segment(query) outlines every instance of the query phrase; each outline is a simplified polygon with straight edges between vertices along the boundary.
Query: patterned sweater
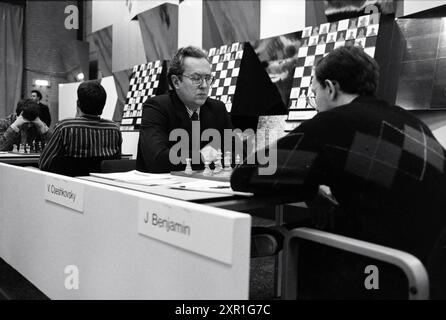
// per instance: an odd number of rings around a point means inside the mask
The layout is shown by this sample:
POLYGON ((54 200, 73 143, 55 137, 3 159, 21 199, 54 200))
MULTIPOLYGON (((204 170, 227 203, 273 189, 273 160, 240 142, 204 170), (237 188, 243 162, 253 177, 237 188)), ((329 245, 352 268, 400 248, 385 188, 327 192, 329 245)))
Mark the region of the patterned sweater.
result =
POLYGON ((407 111, 399 107, 390 105, 373 97, 358 97, 349 104, 318 114, 312 119, 305 122, 277 142, 277 171, 271 175, 260 175, 258 165, 243 165, 234 171, 231 178, 231 183, 234 190, 268 194, 294 193, 297 201, 312 199, 316 194, 320 185, 327 185, 340 205, 333 214, 334 225, 329 231, 359 239, 396 248, 414 254, 424 263, 428 265, 428 258, 442 230, 446 225, 446 196, 445 151, 426 125, 407 111))

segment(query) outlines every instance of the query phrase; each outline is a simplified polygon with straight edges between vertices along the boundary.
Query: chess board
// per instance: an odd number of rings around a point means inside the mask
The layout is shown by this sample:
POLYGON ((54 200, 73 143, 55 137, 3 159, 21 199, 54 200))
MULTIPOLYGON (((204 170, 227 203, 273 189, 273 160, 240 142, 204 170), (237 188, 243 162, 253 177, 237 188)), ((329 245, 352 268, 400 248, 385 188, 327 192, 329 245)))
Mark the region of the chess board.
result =
POLYGON ((312 70, 317 61, 333 50, 339 47, 352 45, 362 47, 366 53, 373 57, 375 54, 377 38, 379 30, 380 14, 369 15, 352 18, 305 28, 302 33, 301 46, 298 51, 297 64, 295 69, 292 87, 288 107, 289 111, 286 131, 290 131, 299 124, 295 122, 312 118, 316 114, 316 110, 307 104, 307 98, 313 95, 310 88, 312 79, 312 70))
POLYGON ((215 78, 214 82, 210 89, 209 96, 210 98, 217 99, 225 103, 227 111, 231 112, 233 100, 240 69, 241 61, 243 57, 244 48, 244 44, 239 42, 228 45, 223 45, 218 48, 211 48, 208 54, 209 60, 211 63, 211 71, 215 78))
POLYGON ((45 143, 41 142, 31 141, 32 142, 28 143, 13 144, 13 149, 9 152, 11 153, 19 155, 40 155, 40 154, 45 147, 45 143))
POLYGON ((230 177, 233 171, 232 167, 230 170, 222 170, 221 172, 209 175, 204 175, 203 172, 205 170, 194 171, 190 174, 188 174, 183 171, 174 171, 170 173, 173 175, 183 176, 187 177, 199 179, 211 180, 215 181, 228 182, 230 181, 230 177))
POLYGON ((18 155, 23 155, 36 156, 40 156, 41 152, 41 151, 39 152, 35 151, 31 151, 27 150, 26 152, 24 151, 12 151, 8 152, 11 154, 18 155))
POLYGON ((161 78, 163 71, 163 62, 159 60, 151 62, 135 66, 134 66, 132 75, 130 80, 129 89, 126 97, 120 129, 122 131, 133 131, 139 128, 141 121, 143 104, 148 97, 152 97, 156 95, 156 91, 160 84, 161 78))

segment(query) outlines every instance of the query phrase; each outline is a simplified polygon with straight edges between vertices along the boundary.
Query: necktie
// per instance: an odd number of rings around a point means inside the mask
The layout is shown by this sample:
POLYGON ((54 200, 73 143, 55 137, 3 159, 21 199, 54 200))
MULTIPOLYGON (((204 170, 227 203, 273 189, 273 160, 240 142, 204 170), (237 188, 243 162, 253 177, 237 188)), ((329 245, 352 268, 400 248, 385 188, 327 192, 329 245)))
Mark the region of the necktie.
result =
POLYGON ((191 116, 191 120, 193 121, 197 121, 198 119, 198 113, 197 112, 193 112, 191 116))

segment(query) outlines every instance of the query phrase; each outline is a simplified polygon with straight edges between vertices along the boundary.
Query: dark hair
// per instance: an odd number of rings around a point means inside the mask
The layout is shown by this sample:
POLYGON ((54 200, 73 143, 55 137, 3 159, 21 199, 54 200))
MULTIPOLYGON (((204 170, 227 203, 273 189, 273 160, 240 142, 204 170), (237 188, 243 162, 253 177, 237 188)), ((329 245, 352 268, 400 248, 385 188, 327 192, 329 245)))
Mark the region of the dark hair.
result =
POLYGON ((101 115, 107 98, 106 92, 102 85, 97 81, 87 81, 81 83, 77 89, 78 101, 78 105, 81 111, 86 114, 95 115, 101 115))
POLYGON ((171 78, 173 74, 181 77, 184 71, 184 60, 186 57, 201 58, 205 58, 207 61, 207 54, 202 50, 196 47, 190 46, 184 47, 179 49, 173 57, 170 63, 169 69, 167 74, 168 82, 172 89, 174 88, 171 78))
POLYGON ((16 108, 16 113, 18 117, 22 112, 23 119, 24 118, 27 120, 32 121, 36 119, 39 115, 39 105, 31 99, 25 99, 19 101, 16 108))
POLYGON ((376 61, 367 54, 362 48, 351 46, 344 46, 331 51, 327 56, 322 58, 316 63, 315 74, 317 80, 325 89, 325 80, 330 80, 338 82, 341 90, 346 93, 364 95, 374 95, 378 86, 379 76, 379 67, 376 61))
POLYGON ((38 90, 32 90, 31 93, 36 93, 36 95, 40 98, 38 99, 42 99, 42 95, 40 91, 38 90))

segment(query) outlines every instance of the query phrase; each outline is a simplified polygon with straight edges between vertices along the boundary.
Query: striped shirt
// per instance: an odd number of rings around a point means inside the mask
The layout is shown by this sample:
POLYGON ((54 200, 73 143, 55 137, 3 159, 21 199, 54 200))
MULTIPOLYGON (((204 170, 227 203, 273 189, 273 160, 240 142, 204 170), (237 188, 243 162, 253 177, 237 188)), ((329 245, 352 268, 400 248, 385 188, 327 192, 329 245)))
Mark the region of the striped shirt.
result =
POLYGON ((94 157, 109 158, 120 157, 122 140, 121 133, 117 124, 112 121, 91 116, 83 116, 81 117, 71 118, 60 121, 56 126, 40 157, 39 169, 47 171, 51 168, 52 161, 57 157, 89 158, 94 157))

